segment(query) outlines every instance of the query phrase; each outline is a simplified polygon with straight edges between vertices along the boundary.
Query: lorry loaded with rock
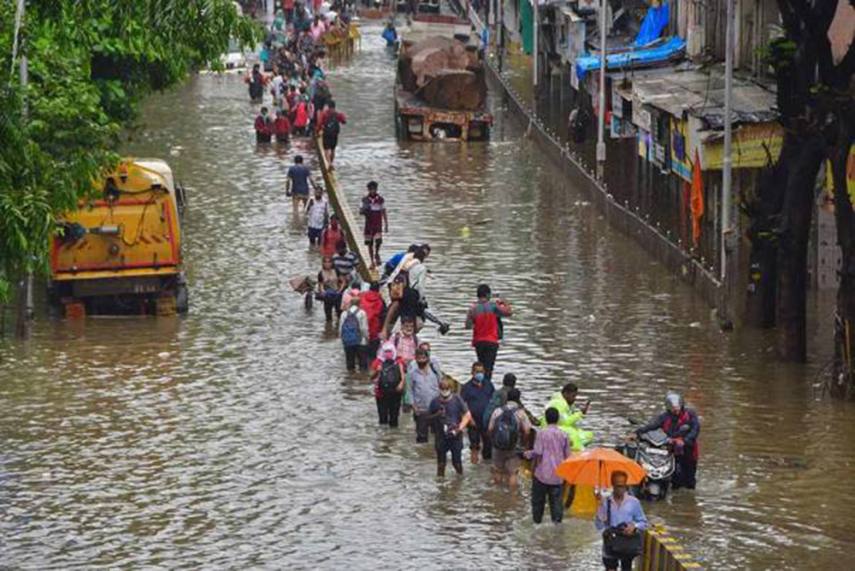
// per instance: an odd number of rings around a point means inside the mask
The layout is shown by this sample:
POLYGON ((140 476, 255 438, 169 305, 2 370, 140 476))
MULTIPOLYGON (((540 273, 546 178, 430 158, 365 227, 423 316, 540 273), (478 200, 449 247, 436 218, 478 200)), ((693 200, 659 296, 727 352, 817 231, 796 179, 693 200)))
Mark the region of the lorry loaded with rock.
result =
POLYGON ((469 26, 456 23, 414 21, 409 32, 404 34, 399 52, 395 93, 396 128, 399 138, 422 141, 441 140, 487 140, 493 120, 486 107, 487 88, 482 54, 477 43, 470 42, 469 26))

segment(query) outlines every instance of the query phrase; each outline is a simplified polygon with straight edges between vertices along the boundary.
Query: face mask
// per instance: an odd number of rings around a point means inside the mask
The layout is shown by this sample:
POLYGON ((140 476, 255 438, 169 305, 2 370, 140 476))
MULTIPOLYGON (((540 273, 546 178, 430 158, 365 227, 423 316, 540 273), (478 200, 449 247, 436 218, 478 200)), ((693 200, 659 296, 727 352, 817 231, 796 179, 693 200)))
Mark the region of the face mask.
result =
POLYGON ((450 390, 442 390, 441 392, 440 390, 440 395, 444 398, 449 398, 451 395, 452 394, 450 390))
POLYGON ((484 378, 485 378, 485 374, 479 372, 474 375, 474 380, 478 382, 479 383, 483 382, 484 378))

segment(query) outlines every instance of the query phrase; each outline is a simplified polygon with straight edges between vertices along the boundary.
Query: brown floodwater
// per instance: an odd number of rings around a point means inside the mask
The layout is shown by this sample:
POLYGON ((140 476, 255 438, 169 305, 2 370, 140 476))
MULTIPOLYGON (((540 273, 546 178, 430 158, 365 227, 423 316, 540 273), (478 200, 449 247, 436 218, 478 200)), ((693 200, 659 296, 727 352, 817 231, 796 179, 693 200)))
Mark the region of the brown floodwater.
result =
MULTIPOLYGON (((599 540, 590 521, 570 519, 560 526, 531 524, 526 490, 513 494, 490 487, 487 466, 466 467, 465 477, 437 481, 431 447, 415 445, 409 419, 397 433, 377 428, 372 394, 364 377, 346 374, 340 343, 324 325, 321 310, 306 313, 288 278, 318 271, 318 254, 308 250, 304 227, 284 193, 285 167, 297 152, 311 155, 305 140, 286 148, 256 148, 251 125, 256 111, 239 76, 199 76, 145 104, 141 129, 127 145, 129 154, 165 157, 190 191, 183 247, 191 292, 191 312, 186 318, 97 318, 75 323, 39 316, 29 342, 2 341, 0 360, 0 566, 33 569, 105 566, 191 568, 486 568, 598 568, 599 540)), ((709 569, 823 569, 844 567, 853 547, 855 505, 848 483, 855 459, 855 409, 817 398, 814 383, 826 360, 827 332, 812 330, 814 365, 778 364, 771 351, 773 337, 751 330, 722 335, 701 299, 604 220, 574 189, 567 186, 493 94, 496 127, 490 144, 407 144, 394 139, 392 87, 395 63, 378 38, 379 27, 366 27, 362 52, 329 73, 339 108, 348 114, 337 164, 339 178, 355 204, 369 178, 377 179, 388 204, 391 232, 384 249, 388 255, 415 240, 431 242, 429 297, 434 310, 457 326, 445 337, 425 331, 445 369, 463 377, 474 357, 461 324, 478 282, 487 281, 514 305, 496 371, 517 373, 526 404, 537 409, 566 381, 575 381, 593 404, 586 422, 602 443, 615 443, 628 429, 627 417, 655 414, 667 389, 680 389, 703 418, 698 491, 674 493, 666 502, 644 505, 651 519, 664 524, 709 569)))

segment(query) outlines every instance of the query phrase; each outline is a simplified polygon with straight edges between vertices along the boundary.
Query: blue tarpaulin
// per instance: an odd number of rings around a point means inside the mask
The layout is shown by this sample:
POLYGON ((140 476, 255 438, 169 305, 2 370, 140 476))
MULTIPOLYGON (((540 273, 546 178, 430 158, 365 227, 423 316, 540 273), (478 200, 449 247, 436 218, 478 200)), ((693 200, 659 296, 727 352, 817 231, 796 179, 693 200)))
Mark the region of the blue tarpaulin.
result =
POLYGON ((664 3, 657 7, 650 7, 647 12, 643 20, 638 34, 633 44, 634 47, 643 47, 659 38, 669 21, 669 7, 668 3, 664 3))
MULTIPOLYGON (((687 42, 681 38, 675 36, 669 38, 663 42, 649 47, 644 47, 639 49, 633 48, 623 52, 606 55, 606 70, 617 70, 627 68, 641 67, 666 62, 684 51, 687 42)), ((600 69, 600 55, 589 55, 577 57, 575 64, 577 76, 581 80, 590 71, 600 69)))

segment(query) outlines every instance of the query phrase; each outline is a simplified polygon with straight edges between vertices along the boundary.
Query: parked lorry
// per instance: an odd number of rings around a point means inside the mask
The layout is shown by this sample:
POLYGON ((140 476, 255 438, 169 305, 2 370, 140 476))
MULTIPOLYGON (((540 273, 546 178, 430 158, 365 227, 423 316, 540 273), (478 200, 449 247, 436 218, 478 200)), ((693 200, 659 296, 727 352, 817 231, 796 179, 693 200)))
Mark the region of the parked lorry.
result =
POLYGON ((183 188, 175 183, 171 169, 164 161, 157 159, 125 159, 114 171, 95 183, 92 195, 81 201, 77 210, 65 214, 59 222, 60 232, 53 239, 51 247, 51 275, 49 283, 49 298, 53 305, 64 309, 67 317, 90 314, 158 314, 183 313, 188 310, 188 289, 182 269, 180 217, 186 201, 183 188))
POLYGON ((486 97, 487 93, 484 65, 477 38, 471 38, 469 25, 452 19, 450 21, 412 22, 409 31, 404 32, 398 55, 398 66, 395 87, 396 128, 399 138, 422 141, 441 140, 487 140, 493 119, 487 109, 486 97))

